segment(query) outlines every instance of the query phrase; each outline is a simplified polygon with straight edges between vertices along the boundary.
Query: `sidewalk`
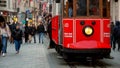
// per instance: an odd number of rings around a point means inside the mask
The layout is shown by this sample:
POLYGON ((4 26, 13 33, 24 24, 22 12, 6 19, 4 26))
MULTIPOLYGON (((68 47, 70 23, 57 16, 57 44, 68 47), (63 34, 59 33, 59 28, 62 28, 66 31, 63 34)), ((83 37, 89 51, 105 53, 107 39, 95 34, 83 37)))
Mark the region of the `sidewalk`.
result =
POLYGON ((45 53, 45 48, 44 50, 45 47, 41 44, 37 43, 33 44, 35 43, 28 44, 30 43, 26 44, 22 44, 21 49, 19 54, 15 54, 16 52, 14 46, 14 44, 9 44, 7 49, 7 53, 6 57, 4 57, 0 56, 0 68, 49 68, 49 66, 48 61, 46 57, 47 57, 45 53))

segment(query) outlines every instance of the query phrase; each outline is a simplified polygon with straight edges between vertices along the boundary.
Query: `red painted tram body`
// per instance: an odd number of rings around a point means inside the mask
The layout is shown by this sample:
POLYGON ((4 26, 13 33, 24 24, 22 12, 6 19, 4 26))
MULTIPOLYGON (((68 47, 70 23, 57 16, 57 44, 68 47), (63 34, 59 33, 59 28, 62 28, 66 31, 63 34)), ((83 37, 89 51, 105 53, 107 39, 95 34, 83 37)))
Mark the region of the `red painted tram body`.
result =
POLYGON ((57 52, 64 56, 65 54, 68 57, 78 56, 81 57, 90 57, 101 58, 108 57, 110 54, 111 47, 110 44, 110 9, 110 2, 109 4, 108 0, 63 0, 59 3, 62 3, 62 9, 61 14, 55 15, 52 19, 52 40, 56 43, 55 48, 57 52), (77 6, 82 6, 83 4, 83 8, 87 9, 79 12, 86 12, 80 15, 76 10, 77 9, 75 4, 80 4, 77 6), (69 9, 71 5, 73 15, 71 16, 69 16, 69 9), (89 6, 93 5, 96 7, 91 7, 89 6), (65 11, 66 13, 66 14, 64 13, 65 11))

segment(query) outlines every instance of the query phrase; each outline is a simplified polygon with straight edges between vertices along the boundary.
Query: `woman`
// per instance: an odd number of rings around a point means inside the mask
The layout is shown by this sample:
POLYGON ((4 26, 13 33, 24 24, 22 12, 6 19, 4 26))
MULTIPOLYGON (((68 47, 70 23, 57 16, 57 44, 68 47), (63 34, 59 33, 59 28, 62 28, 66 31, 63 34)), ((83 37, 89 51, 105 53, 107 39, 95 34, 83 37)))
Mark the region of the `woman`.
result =
POLYGON ((16 54, 18 54, 21 46, 22 40, 22 36, 23 34, 21 28, 20 30, 20 25, 18 23, 16 26, 16 29, 13 30, 13 34, 12 35, 14 40, 15 46, 16 54))
POLYGON ((3 16, 0 16, 0 33, 2 41, 2 56, 4 57, 5 56, 7 51, 6 52, 7 46, 7 39, 10 38, 11 34, 10 30, 8 26, 5 22, 5 18, 4 20, 3 16))

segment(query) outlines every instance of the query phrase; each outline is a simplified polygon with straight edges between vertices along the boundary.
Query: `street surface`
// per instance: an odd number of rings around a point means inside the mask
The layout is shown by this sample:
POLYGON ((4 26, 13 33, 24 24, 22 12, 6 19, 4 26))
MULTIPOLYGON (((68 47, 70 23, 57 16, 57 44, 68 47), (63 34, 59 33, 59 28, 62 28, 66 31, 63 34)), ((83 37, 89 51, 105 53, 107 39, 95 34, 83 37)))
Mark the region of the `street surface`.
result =
POLYGON ((4 57, 0 56, 0 68, 119 68, 120 66, 120 51, 118 51, 116 50, 111 52, 111 56, 115 57, 113 58, 115 59, 108 59, 98 60, 91 64, 89 61, 81 60, 82 59, 76 60, 74 60, 69 62, 65 61, 62 57, 57 54, 54 49, 47 49, 49 42, 49 41, 48 37, 45 37, 44 40, 44 44, 39 44, 37 39, 37 43, 33 43, 33 40, 32 43, 24 43, 24 41, 21 47, 20 53, 19 54, 15 54, 16 52, 14 46, 14 44, 12 44, 8 43, 7 53, 6 57, 4 57))

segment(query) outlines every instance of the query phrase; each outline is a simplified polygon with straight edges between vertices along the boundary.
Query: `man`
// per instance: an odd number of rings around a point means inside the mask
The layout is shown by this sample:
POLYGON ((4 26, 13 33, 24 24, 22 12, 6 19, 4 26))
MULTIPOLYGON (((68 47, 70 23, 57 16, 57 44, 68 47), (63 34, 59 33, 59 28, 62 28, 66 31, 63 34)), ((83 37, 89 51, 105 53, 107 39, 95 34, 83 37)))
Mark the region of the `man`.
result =
POLYGON ((48 27, 47 31, 49 36, 50 42, 48 49, 53 48, 54 48, 54 43, 52 39, 52 15, 50 13, 48 17, 49 19, 48 25, 47 29, 48 27))
POLYGON ((20 24, 17 24, 15 29, 13 30, 13 34, 12 35, 14 40, 15 46, 16 54, 18 54, 21 46, 23 33, 22 34, 22 30, 20 28, 20 24))

